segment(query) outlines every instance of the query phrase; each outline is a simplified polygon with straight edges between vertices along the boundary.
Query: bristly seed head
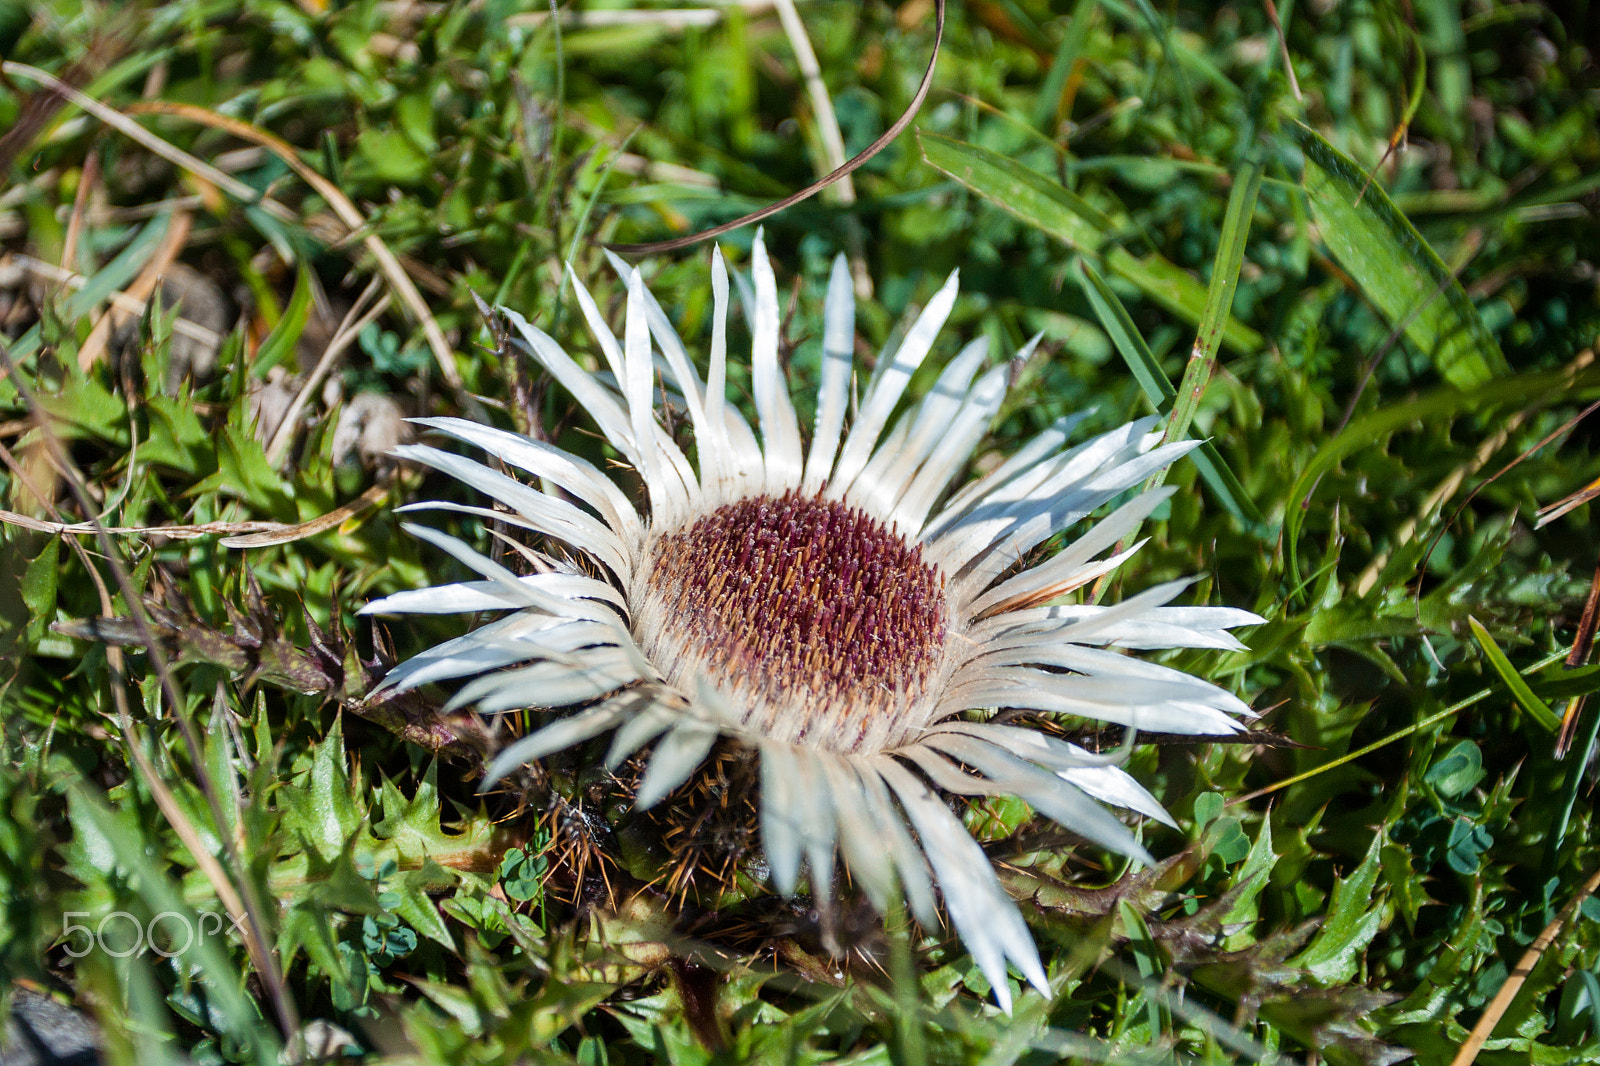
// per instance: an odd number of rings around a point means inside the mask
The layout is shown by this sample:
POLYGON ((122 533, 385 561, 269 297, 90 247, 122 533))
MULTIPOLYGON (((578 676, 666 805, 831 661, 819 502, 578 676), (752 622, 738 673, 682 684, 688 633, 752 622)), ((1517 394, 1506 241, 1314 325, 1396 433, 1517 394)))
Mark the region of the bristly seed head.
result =
POLYGON ((679 681, 693 669, 741 707, 747 724, 760 726, 769 736, 841 751, 857 751, 867 742, 899 732, 899 723, 869 720, 896 717, 920 703, 943 659, 947 611, 942 571, 923 560, 920 549, 880 521, 842 503, 792 491, 780 497, 750 497, 725 505, 657 541, 647 584, 648 622, 640 627, 646 653, 679 681))

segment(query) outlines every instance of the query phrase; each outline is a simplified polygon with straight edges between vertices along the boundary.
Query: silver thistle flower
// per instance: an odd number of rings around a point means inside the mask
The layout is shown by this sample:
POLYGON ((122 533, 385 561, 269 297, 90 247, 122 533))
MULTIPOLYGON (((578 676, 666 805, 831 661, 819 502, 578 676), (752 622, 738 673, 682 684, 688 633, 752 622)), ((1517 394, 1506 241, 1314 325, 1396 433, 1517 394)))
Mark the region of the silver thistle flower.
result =
POLYGON ((1167 733, 1226 735, 1253 712, 1235 696, 1205 681, 1110 649, 1241 648, 1227 629, 1263 621, 1242 609, 1166 606, 1189 582, 1163 583, 1117 605, 1048 604, 1115 568, 1137 548, 1099 559, 1173 491, 1169 488, 1132 498, 1046 562, 1001 579, 1028 552, 1185 454, 1194 442, 1162 444, 1146 418, 1067 449, 1078 415, 1060 420, 991 472, 934 506, 968 461, 1002 404, 1008 367, 978 373, 988 348, 982 339, 964 347, 922 401, 893 416, 957 297, 953 274, 893 352, 882 355, 847 433, 844 427, 853 374, 854 300, 844 260, 836 261, 826 297, 819 400, 812 444, 805 450, 778 359, 780 317, 775 278, 759 235, 753 249, 752 386, 761 438, 725 398, 728 276, 719 251, 713 255, 713 332, 707 383, 638 273, 613 260, 628 282, 625 331, 620 344, 580 283, 573 288, 613 380, 590 373, 515 312, 504 312, 535 359, 581 403, 647 488, 644 514, 592 464, 545 443, 451 417, 417 420, 563 490, 582 507, 454 454, 416 444, 395 451, 470 484, 514 513, 445 503, 411 504, 501 520, 567 544, 597 572, 533 553, 543 572, 519 577, 456 539, 420 526, 407 529, 474 569, 484 580, 400 593, 367 605, 370 613, 511 612, 498 620, 410 659, 383 680, 393 690, 478 674, 454 699, 487 712, 591 704, 508 745, 487 768, 490 782, 511 769, 614 729, 608 767, 655 741, 635 802, 648 808, 687 780, 722 736, 760 753, 762 842, 776 889, 794 893, 804 861, 816 896, 831 890, 836 850, 871 902, 882 911, 899 888, 920 923, 934 927, 936 887, 957 932, 1007 1010, 1006 961, 1043 992, 1047 978, 1024 922, 980 848, 938 794, 1015 795, 1079 835, 1149 863, 1147 854, 1103 802, 1171 822, 1154 797, 1109 759, 1040 732, 964 714, 996 706, 1063 714, 1167 733), (686 409, 698 448, 698 473, 657 419, 653 394, 658 370, 686 409))

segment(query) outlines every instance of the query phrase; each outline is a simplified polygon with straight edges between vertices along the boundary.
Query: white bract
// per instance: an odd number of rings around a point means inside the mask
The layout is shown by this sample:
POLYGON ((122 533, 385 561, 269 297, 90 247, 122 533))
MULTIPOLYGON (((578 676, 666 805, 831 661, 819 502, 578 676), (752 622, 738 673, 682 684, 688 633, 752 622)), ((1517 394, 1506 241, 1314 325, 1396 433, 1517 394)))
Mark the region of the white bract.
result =
POLYGON ((453 475, 509 510, 440 503, 411 504, 490 517, 568 545, 572 560, 520 548, 539 572, 520 577, 456 539, 423 527, 406 527, 480 574, 483 580, 399 593, 366 606, 375 613, 510 612, 485 626, 407 660, 383 680, 391 690, 477 674, 453 700, 486 711, 579 707, 504 748, 487 769, 490 783, 515 767, 611 731, 610 768, 654 742, 635 802, 647 808, 687 781, 722 736, 760 753, 762 842, 776 889, 794 893, 804 864, 824 907, 838 854, 872 904, 883 910, 898 891, 925 927, 937 922, 934 888, 942 893, 950 920, 1008 1010, 1007 961, 1043 992, 1047 978, 1024 922, 980 849, 936 789, 965 796, 1016 795, 1077 834, 1148 863, 1148 855, 1103 802, 1168 821, 1155 798, 1108 758, 1032 729, 973 718, 972 710, 1018 708, 1180 734, 1232 734, 1252 711, 1231 693, 1187 674, 1109 649, 1241 648, 1226 630, 1263 621, 1243 609, 1167 606, 1189 583, 1164 583, 1112 607, 1057 602, 1122 563, 1139 545, 1105 558, 1172 490, 1135 495, 1041 565, 1017 571, 1019 559, 1191 450, 1194 441, 1162 445, 1148 418, 1067 447, 1077 417, 1062 419, 987 474, 935 506, 967 464, 1002 404, 1009 367, 983 368, 985 342, 965 346, 922 399, 901 412, 903 395, 957 298, 953 274, 895 348, 881 355, 846 431, 853 382, 854 300, 845 262, 836 261, 826 298, 816 426, 806 449, 779 362, 779 306, 774 275, 759 236, 752 252, 752 388, 760 437, 726 397, 728 276, 719 251, 713 255, 713 334, 706 382, 637 271, 613 261, 628 281, 625 330, 619 342, 577 279, 573 288, 609 373, 590 373, 516 312, 503 312, 534 359, 585 408, 611 446, 642 478, 649 504, 643 514, 605 473, 554 446, 457 418, 417 420, 563 492, 562 497, 429 445, 400 446, 395 453, 453 475), (697 471, 656 416, 658 380, 688 417, 698 453, 697 471))

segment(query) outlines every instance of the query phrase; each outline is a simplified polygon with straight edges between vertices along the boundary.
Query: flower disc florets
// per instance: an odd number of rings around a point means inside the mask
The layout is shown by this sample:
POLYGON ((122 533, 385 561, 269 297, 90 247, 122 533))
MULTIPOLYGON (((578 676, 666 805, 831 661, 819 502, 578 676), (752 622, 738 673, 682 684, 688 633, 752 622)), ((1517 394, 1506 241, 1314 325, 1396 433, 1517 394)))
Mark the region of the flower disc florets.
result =
POLYGON ((920 548, 876 518, 844 503, 791 491, 779 496, 753 496, 725 505, 656 540, 644 602, 635 624, 645 654, 675 683, 702 675, 744 709, 742 724, 772 739, 854 753, 872 737, 880 748, 903 738, 911 715, 924 703, 944 656, 948 616, 942 572, 923 560, 920 548))
POLYGON ((412 504, 483 516, 566 546, 584 565, 536 555, 538 573, 519 576, 459 540, 423 527, 407 527, 479 574, 482 579, 392 595, 365 608, 388 613, 505 612, 496 620, 400 664, 383 681, 394 690, 473 675, 454 699, 485 711, 570 708, 496 754, 486 778, 610 732, 609 768, 653 744, 634 801, 646 809, 691 779, 720 738, 759 758, 761 842, 774 887, 793 894, 806 866, 817 907, 827 911, 838 855, 867 899, 881 910, 899 895, 924 926, 937 924, 936 895, 1002 1004, 1008 1004, 1007 961, 1041 989, 1046 978, 1025 924, 978 846, 936 790, 966 796, 1015 796, 1083 837, 1147 862, 1145 850, 1103 803, 1168 821, 1160 803, 1118 766, 1052 735, 994 718, 1005 707, 1171 733, 1232 734, 1252 711, 1227 690, 1123 653, 1130 648, 1242 648, 1226 630, 1262 620, 1245 610, 1166 606, 1189 582, 1168 582, 1112 606, 1077 601, 1075 591, 1118 567, 1139 545, 1108 557, 1172 491, 1136 493, 1036 567, 1018 565, 1048 541, 1124 496, 1195 445, 1162 441, 1151 418, 1067 446, 1083 415, 1062 418, 979 479, 947 496, 1000 410, 1010 372, 1004 362, 980 374, 988 349, 981 340, 959 351, 920 402, 901 403, 957 297, 953 274, 856 393, 854 303, 848 265, 836 260, 824 307, 816 423, 806 446, 780 364, 777 283, 759 236, 752 251, 748 306, 755 427, 726 399, 728 278, 719 252, 713 255, 713 325, 706 379, 636 271, 614 261, 629 283, 625 330, 620 342, 583 286, 573 288, 604 362, 604 374, 582 367, 552 339, 511 311, 503 311, 523 347, 591 416, 614 455, 637 473, 649 498, 645 513, 599 468, 550 444, 458 419, 417 420, 561 491, 556 494, 439 448, 407 444, 395 453, 446 472, 504 505, 500 511, 458 503, 412 504), (657 416, 657 395, 669 395, 693 427, 698 470, 657 416))

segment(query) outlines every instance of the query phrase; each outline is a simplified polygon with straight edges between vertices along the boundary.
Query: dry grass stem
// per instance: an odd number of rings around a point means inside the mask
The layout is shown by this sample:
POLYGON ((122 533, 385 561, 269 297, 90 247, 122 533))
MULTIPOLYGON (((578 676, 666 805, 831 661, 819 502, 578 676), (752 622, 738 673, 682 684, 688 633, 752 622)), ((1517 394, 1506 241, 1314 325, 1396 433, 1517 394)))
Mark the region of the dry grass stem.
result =
POLYGON ((265 451, 268 463, 276 468, 280 463, 294 437, 300 416, 314 391, 322 382, 340 355, 357 339, 364 328, 378 318, 388 307, 390 297, 386 295, 363 314, 361 309, 375 294, 378 278, 374 280, 360 295, 339 326, 316 365, 301 386, 276 430, 265 451))

